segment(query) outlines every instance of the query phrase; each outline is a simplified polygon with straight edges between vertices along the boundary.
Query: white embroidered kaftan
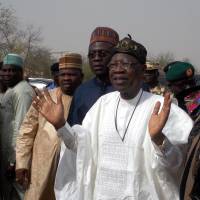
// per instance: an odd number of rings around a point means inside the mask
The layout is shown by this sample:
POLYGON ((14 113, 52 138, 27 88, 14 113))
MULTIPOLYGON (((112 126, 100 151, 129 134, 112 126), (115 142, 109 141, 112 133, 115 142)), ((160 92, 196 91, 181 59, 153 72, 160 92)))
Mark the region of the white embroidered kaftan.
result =
POLYGON ((148 130, 148 123, 155 104, 158 101, 163 102, 163 97, 144 92, 143 93, 136 109, 135 107, 141 94, 141 90, 134 99, 127 101, 121 99, 119 92, 115 92, 102 96, 93 106, 87 114, 83 122, 82 126, 76 125, 71 128, 67 124, 58 131, 68 149, 77 152, 76 165, 76 189, 75 187, 74 180, 64 175, 67 171, 67 167, 64 163, 60 162, 57 173, 57 178, 55 186, 57 195, 63 193, 56 199, 65 200, 63 199, 94 200, 179 200, 179 188, 180 178, 182 171, 184 156, 182 148, 187 142, 189 134, 193 124, 191 118, 182 110, 172 103, 170 114, 167 122, 163 130, 166 138, 162 147, 156 146, 151 140, 148 130), (129 121, 130 123, 123 141, 122 137, 129 121), (75 189, 77 197, 73 199, 72 195, 75 189), (118 101, 117 119, 115 124, 116 112, 118 101), (135 109, 131 121, 130 117, 134 109, 135 109), (130 108, 130 114, 126 111, 130 108), (117 134, 116 124, 119 131, 117 134))

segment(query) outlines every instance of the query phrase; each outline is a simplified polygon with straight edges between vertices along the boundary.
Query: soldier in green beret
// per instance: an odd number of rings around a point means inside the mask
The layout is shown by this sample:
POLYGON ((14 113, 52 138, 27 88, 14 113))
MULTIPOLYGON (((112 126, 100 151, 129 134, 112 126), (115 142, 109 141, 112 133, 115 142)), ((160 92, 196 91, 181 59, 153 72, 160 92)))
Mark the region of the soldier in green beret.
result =
POLYGON ((166 75, 166 79, 171 90, 175 95, 175 96, 182 91, 188 88, 196 86, 195 85, 195 81, 194 76, 195 70, 193 66, 190 63, 178 61, 174 61, 176 62, 169 63, 164 69, 166 75))

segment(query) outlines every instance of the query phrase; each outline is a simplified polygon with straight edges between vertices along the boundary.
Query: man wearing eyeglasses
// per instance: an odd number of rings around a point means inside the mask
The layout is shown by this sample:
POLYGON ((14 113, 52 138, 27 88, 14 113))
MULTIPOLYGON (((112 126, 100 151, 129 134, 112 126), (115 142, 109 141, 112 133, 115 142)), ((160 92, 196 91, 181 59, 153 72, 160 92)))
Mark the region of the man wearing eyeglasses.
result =
MULTIPOLYGON (((121 199, 140 200, 179 200, 179 189, 180 179, 183 169, 184 154, 182 150, 187 142, 193 123, 189 116, 177 106, 171 103, 170 94, 167 93, 164 97, 156 95, 143 91, 142 86, 142 82, 144 73, 147 53, 146 48, 141 44, 129 38, 125 38, 116 45, 114 53, 108 66, 110 79, 113 86, 117 91, 105 95, 99 98, 86 115, 83 121, 82 125, 75 125, 71 127, 64 120, 60 94, 57 96, 58 100, 57 105, 53 104, 51 100, 46 100, 48 97, 48 90, 42 95, 38 92, 38 97, 33 104, 37 110, 43 114, 58 130, 58 134, 63 140, 67 148, 76 153, 77 157, 76 162, 76 180, 77 186, 76 190, 71 189, 68 194, 62 195, 60 199, 93 200, 108 199, 123 200, 121 199), (76 198, 71 198, 73 190, 78 193, 76 198), (49 108, 55 115, 49 113, 49 108)), ((61 173, 66 170, 65 165, 60 165, 61 173)), ((69 178, 66 182, 66 186, 71 187, 69 178)))
POLYGON ((91 69, 95 76, 95 77, 79 86, 76 91, 73 98, 70 113, 68 120, 71 125, 76 124, 81 124, 84 117, 87 112, 92 106, 100 96, 101 96, 114 90, 109 80, 108 74, 108 70, 107 65, 110 60, 112 53, 113 47, 118 43, 119 39, 118 33, 114 30, 110 28, 106 27, 97 27, 92 33, 91 35, 88 56, 89 62, 91 69))

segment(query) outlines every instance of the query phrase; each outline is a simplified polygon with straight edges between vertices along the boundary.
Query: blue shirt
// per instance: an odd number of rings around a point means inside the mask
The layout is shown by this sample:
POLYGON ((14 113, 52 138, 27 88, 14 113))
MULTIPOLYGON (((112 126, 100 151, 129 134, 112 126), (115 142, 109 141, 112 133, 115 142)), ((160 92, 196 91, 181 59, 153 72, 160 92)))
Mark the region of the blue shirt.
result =
POLYGON ((53 81, 54 82, 50 82, 46 87, 48 90, 53 89, 57 87, 56 83, 53 81))
POLYGON ((69 124, 72 125, 77 124, 81 124, 85 116, 88 111, 97 100, 97 99, 103 95, 108 93, 114 91, 114 90, 111 84, 106 83, 99 81, 96 77, 92 79, 88 81, 87 81, 81 85, 77 88, 73 97, 72 103, 70 109, 70 113, 68 119, 69 124))

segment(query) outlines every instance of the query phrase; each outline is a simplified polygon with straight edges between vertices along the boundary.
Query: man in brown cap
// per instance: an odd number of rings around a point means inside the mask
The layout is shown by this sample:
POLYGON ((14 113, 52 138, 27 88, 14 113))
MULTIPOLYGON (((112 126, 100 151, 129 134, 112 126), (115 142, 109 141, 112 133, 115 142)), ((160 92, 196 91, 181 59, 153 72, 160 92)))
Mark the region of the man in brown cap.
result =
POLYGON ((107 65, 110 60, 112 53, 113 47, 118 43, 119 39, 118 33, 114 30, 110 28, 106 27, 97 27, 91 34, 88 56, 90 66, 95 76, 95 77, 88 81, 82 84, 76 91, 73 98, 72 104, 68 121, 71 125, 76 124, 81 124, 84 117, 87 112, 92 106, 100 96, 101 96, 114 90, 110 83, 108 75, 108 70, 107 65))
MULTIPOLYGON (((182 153, 183 144, 187 142, 188 136, 192 128, 192 121, 187 114, 175 105, 171 104, 170 94, 166 94, 165 98, 141 90, 147 52, 144 46, 136 42, 130 38, 125 38, 118 43, 115 49, 114 53, 108 66, 109 70, 109 76, 112 84, 117 91, 105 95, 99 98, 86 115, 83 121, 82 125, 75 125, 71 128, 64 118, 61 100, 61 95, 57 95, 58 103, 56 104, 52 103, 52 100, 45 100, 48 96, 48 91, 43 94, 39 93, 33 104, 37 110, 43 114, 58 130, 58 134, 63 140, 68 149, 77 153, 76 167, 77 179, 77 200, 112 199, 128 199, 179 200, 179 195, 178 190, 184 155, 182 153), (51 107, 52 113, 48 112, 51 107)), ((71 192, 59 199, 70 199, 71 192)), ((65 171, 65 166, 61 166, 65 171)))
POLYGON ((159 77, 159 63, 151 62, 152 61, 147 61, 146 64, 146 68, 144 74, 144 83, 148 85, 149 89, 149 90, 151 93, 164 96, 165 92, 167 91, 165 87, 160 84, 158 79, 159 77))
MULTIPOLYGON (((59 157, 60 151, 61 141, 57 135, 56 131, 53 125, 46 120, 33 106, 31 106, 22 124, 16 144, 16 181, 23 186, 27 190, 25 194, 25 199, 30 200, 55 200, 54 187, 54 183, 59 157)), ((81 83, 83 77, 82 70, 82 60, 81 55, 73 53, 69 53, 59 59, 59 82, 60 88, 51 89, 49 98, 52 98, 55 103, 58 91, 61 91, 62 95, 62 102, 64 106, 64 111, 65 119, 67 119, 72 97, 75 90, 81 83)))

